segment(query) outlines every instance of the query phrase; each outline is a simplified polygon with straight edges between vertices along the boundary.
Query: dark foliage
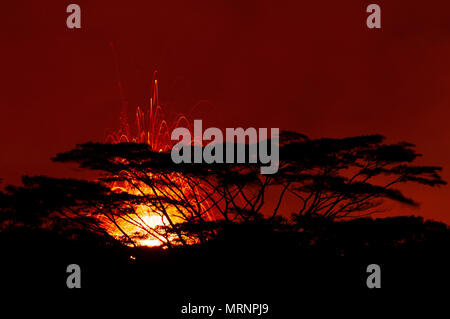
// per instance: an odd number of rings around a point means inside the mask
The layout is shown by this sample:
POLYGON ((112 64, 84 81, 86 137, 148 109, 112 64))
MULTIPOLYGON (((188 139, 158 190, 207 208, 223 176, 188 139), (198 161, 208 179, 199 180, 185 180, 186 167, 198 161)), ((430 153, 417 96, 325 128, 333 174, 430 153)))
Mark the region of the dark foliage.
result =
MULTIPOLYGON (((148 145, 130 143, 108 144, 89 143, 81 145, 69 152, 59 154, 53 159, 58 162, 74 162, 83 168, 102 171, 104 176, 97 182, 97 189, 88 193, 92 194, 91 203, 100 202, 90 214, 104 214, 109 221, 116 223, 118 219, 137 215, 134 209, 138 204, 159 215, 168 222, 157 230, 134 218, 134 222, 150 236, 157 236, 167 247, 174 243, 187 244, 207 241, 219 233, 225 224, 255 222, 265 218, 275 229, 289 225, 299 230, 305 217, 321 216, 328 219, 361 217, 382 210, 382 201, 391 200, 414 206, 419 204, 394 187, 403 183, 417 183, 432 187, 446 184, 439 175, 441 168, 433 166, 417 166, 412 163, 419 157, 410 143, 384 144, 384 137, 379 135, 361 136, 338 139, 310 139, 303 135, 293 132, 283 132, 280 141, 280 162, 278 174, 270 175, 259 175, 259 164, 175 164, 168 153, 154 152, 148 145), (279 212, 287 195, 296 198, 297 210, 293 215, 292 223, 285 220, 290 212, 279 212), (278 198, 267 201, 266 194, 269 188, 279 192, 278 198), (112 185, 117 186, 114 192, 106 189, 112 185)), ((123 231, 124 239, 129 242, 135 242, 134 236, 123 231)), ((17 195, 19 190, 9 190, 17 195)), ((71 207, 70 200, 65 202, 71 207)), ((78 217, 82 215, 78 209, 78 217)))

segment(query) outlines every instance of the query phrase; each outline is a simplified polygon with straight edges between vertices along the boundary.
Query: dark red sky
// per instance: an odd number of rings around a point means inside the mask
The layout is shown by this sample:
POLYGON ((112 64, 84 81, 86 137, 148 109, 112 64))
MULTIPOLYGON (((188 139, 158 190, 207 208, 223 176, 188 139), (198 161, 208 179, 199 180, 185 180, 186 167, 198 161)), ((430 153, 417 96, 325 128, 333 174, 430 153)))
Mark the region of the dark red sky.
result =
MULTIPOLYGON (((16 183, 22 174, 50 174, 60 176, 68 171, 60 165, 51 163, 49 159, 58 152, 70 149, 77 143, 93 140, 100 141, 119 125, 120 100, 110 42, 115 44, 119 62, 120 74, 130 106, 130 116, 135 106, 146 104, 153 71, 157 69, 160 75, 160 99, 168 112, 182 112, 191 117, 203 119, 208 126, 229 127, 278 127, 302 132, 312 137, 329 136, 339 137, 360 134, 381 133, 393 141, 405 140, 415 143, 424 163, 444 166, 444 178, 449 180, 450 136, 450 4, 447 0, 345 1, 270 1, 258 0, 152 1, 18 1, 4 2, 0 22, 1 49, 0 172, 6 183, 16 183), (372 2, 382 7, 382 30, 368 30, 365 25, 365 7, 372 2), (66 6, 74 2, 82 8, 82 30, 71 30, 66 27, 66 6), (207 101, 193 112, 189 111, 198 101, 207 101)), ((396 214, 417 214, 450 223, 450 186, 436 190, 410 186, 407 192, 423 203, 419 211, 401 207, 395 209, 396 214)))

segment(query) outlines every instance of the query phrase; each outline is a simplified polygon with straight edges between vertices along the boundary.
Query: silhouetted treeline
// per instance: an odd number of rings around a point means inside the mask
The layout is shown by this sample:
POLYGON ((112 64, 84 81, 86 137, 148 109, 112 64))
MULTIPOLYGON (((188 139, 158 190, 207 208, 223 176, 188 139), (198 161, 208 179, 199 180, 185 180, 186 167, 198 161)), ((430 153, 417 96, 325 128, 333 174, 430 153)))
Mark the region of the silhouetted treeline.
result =
MULTIPOLYGON (((71 151, 59 154, 53 159, 57 162, 76 162, 81 168, 101 171, 102 176, 98 181, 89 181, 41 177, 24 177, 22 186, 8 186, 1 195, 0 208, 4 227, 23 225, 75 231, 76 227, 106 235, 114 228, 116 236, 126 244, 135 245, 147 238, 158 240, 164 246, 188 245, 208 242, 232 224, 270 224, 281 229, 291 228, 297 231, 302 230, 304 221, 318 216, 330 220, 364 216, 379 211, 384 201, 391 200, 414 206, 419 204, 394 187, 403 183, 417 183, 432 187, 446 184, 440 176, 441 167, 413 165, 418 155, 410 143, 385 144, 381 135, 360 136, 338 139, 310 139, 299 133, 283 132, 280 138, 280 160, 278 173, 271 175, 260 175, 260 163, 246 164, 213 163, 175 164, 172 160, 170 154, 152 150, 148 144, 122 143, 112 144, 86 143, 71 151), (143 211, 161 220, 159 226, 150 226, 143 217, 143 211), (282 205, 288 195, 295 199, 288 212, 282 205), (278 196, 268 201, 267 194, 270 189, 278 192, 278 196), (133 225, 133 232, 129 231, 125 224, 133 225)), ((244 149, 249 150, 249 144, 244 149)))
MULTIPOLYGON (((396 217, 377 219, 363 217, 380 210, 384 201, 391 200, 412 206, 419 204, 395 187, 403 183, 416 183, 433 187, 447 184, 441 179, 439 167, 413 165, 418 155, 409 143, 385 144, 382 136, 377 135, 335 139, 310 139, 300 134, 285 131, 280 140, 280 165, 278 174, 261 176, 259 164, 174 164, 169 154, 156 152, 147 145, 130 143, 108 144, 88 143, 54 157, 56 162, 75 162, 82 168, 101 171, 101 177, 96 181, 54 178, 44 176, 24 177, 21 186, 6 186, 0 193, 0 234, 1 272, 7 275, 1 284, 9 290, 56 290, 66 292, 66 266, 73 263, 81 265, 83 291, 94 292, 90 298, 108 300, 139 300, 154 305, 149 314, 162 313, 159 317, 179 319, 179 305, 195 298, 200 302, 271 302, 280 319, 298 313, 297 306, 321 308, 325 301, 339 307, 349 299, 367 302, 376 295, 367 296, 366 266, 375 262, 382 267, 383 289, 394 296, 429 292, 448 283, 450 233, 447 225, 414 217, 396 217), (165 221, 156 227, 150 226, 141 214, 152 214, 165 221), (150 238, 159 240, 161 247, 139 247, 140 241, 150 238), (282 206, 287 196, 297 199, 296 204, 282 206), (269 190, 279 193, 275 198, 267 196, 269 190), (125 227, 126 223, 133 224, 133 232, 125 227)), ((69 291, 71 299, 78 293, 69 291)))

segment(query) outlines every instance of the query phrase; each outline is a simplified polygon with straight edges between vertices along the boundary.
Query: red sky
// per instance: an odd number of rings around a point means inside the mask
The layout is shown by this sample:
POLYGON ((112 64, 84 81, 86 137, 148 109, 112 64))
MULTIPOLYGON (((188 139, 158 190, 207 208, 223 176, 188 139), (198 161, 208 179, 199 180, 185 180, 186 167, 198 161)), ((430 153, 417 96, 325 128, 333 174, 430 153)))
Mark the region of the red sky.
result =
MULTIPOLYGON (((450 153, 448 120, 450 113, 450 3, 444 0, 426 1, 363 1, 359 0, 335 1, 198 0, 192 1, 18 1, 4 2, 0 22, 2 72, 0 80, 0 176, 8 183, 17 183, 22 174, 65 175, 68 170, 61 165, 51 163, 50 158, 58 152, 71 149, 75 144, 91 140, 101 141, 119 125, 120 100, 110 42, 116 45, 120 74, 130 106, 130 117, 136 105, 144 105, 149 96, 153 70, 159 70, 160 100, 169 113, 184 113, 191 118, 203 118, 206 126, 229 127, 278 127, 302 132, 312 137, 339 137, 380 132, 393 142, 406 140, 415 143, 419 152, 424 155, 420 163, 444 166, 444 179, 450 180, 450 153), (378 3, 382 9, 382 30, 368 30, 365 24, 365 9, 369 3, 378 3), (81 5, 82 27, 79 31, 66 28, 66 6, 73 2, 81 5), (192 112, 193 105, 205 100, 192 112)), ((450 223, 450 187, 431 189, 424 187, 408 187, 408 194, 423 202, 420 210, 401 207, 395 208, 395 214, 416 214, 450 223)))

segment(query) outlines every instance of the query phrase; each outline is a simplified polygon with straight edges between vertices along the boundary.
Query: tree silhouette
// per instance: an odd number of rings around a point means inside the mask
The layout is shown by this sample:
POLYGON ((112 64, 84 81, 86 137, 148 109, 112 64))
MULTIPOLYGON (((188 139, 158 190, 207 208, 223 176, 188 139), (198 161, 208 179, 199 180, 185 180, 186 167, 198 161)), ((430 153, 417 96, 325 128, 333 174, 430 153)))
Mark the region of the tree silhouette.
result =
MULTIPOLYGON (((59 154, 53 160, 57 162, 76 162, 83 168, 98 170, 103 173, 98 182, 103 188, 102 198, 109 198, 95 206, 95 214, 101 215, 117 226, 127 241, 134 243, 133 234, 128 234, 116 224, 118 219, 126 220, 168 246, 177 243, 185 245, 192 243, 205 242, 226 225, 233 223, 247 223, 266 219, 278 227, 285 222, 286 212, 280 214, 279 210, 287 193, 294 195, 300 204, 293 216, 298 228, 305 218, 319 216, 332 219, 359 216, 375 212, 383 201, 387 199, 410 205, 418 205, 414 200, 404 195, 395 185, 412 182, 430 186, 445 185, 439 174, 441 168, 434 166, 417 166, 412 164, 420 155, 415 152, 411 143, 384 144, 384 137, 377 135, 361 136, 338 139, 310 139, 303 135, 293 132, 283 132, 280 139, 280 165, 278 173, 273 175, 259 175, 259 164, 175 164, 168 153, 155 152, 146 144, 125 143, 113 144, 88 143, 79 145, 74 150, 59 154), (145 223, 136 207, 159 215, 165 223, 155 228, 145 223), (280 192, 278 198, 268 206, 274 207, 270 212, 264 211, 266 193, 270 187, 280 192)), ((90 204, 97 203, 98 198, 91 198, 90 204)))
POLYGON ((405 142, 394 144, 383 144, 384 137, 380 135, 370 135, 336 139, 325 138, 314 140, 303 138, 291 138, 281 147, 282 166, 279 179, 282 185, 292 185, 290 189, 301 201, 300 209, 296 212, 296 217, 317 215, 331 218, 354 217, 363 212, 367 214, 373 213, 385 198, 409 205, 418 205, 414 200, 405 196, 400 190, 393 187, 399 184, 412 182, 430 186, 438 186, 446 184, 439 175, 441 168, 434 166, 417 166, 412 164, 420 155, 413 150, 414 145, 405 142))

